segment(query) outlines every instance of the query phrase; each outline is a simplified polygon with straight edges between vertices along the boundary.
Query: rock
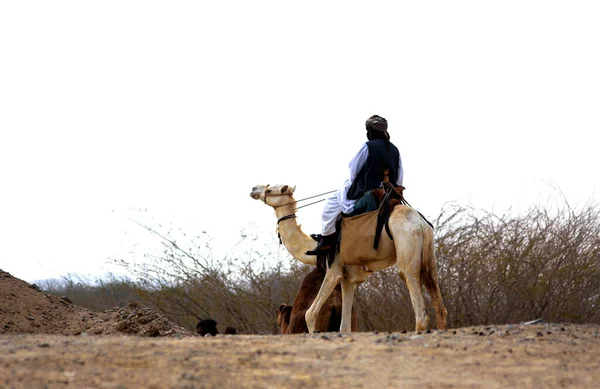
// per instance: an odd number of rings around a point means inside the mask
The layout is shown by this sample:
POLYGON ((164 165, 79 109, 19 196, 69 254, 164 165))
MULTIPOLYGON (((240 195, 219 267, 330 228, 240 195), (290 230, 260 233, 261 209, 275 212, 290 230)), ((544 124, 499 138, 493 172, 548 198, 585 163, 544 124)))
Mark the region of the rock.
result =
POLYGON ((35 290, 39 292, 42 292, 41 288, 35 284, 31 284, 30 287, 35 290))
POLYGON ((543 323, 543 319, 536 319, 534 320, 522 323, 524 325, 530 325, 543 323))

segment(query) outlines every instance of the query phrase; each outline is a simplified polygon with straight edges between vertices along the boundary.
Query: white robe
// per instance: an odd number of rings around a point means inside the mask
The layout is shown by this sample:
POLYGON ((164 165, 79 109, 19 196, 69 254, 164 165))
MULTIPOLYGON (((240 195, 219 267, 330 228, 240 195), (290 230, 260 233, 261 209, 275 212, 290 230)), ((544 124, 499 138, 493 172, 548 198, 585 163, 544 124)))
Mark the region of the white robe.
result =
MULTIPOLYGON (((322 235, 329 235, 335 233, 335 224, 337 217, 340 213, 351 213, 357 200, 348 199, 347 194, 349 189, 367 160, 369 152, 367 144, 365 142, 356 155, 352 159, 349 164, 349 178, 344 182, 343 186, 325 201, 322 217, 322 235)), ((401 158, 399 156, 399 164, 398 177, 396 185, 402 185, 403 181, 403 170, 401 158)))

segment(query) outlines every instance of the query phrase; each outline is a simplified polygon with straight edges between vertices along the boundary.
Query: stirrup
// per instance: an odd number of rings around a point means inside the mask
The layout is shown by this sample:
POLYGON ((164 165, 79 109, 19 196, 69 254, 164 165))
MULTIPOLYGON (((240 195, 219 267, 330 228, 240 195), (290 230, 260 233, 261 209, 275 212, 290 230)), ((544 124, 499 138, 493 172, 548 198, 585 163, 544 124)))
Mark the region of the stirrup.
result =
POLYGON ((332 246, 329 244, 319 247, 317 244, 317 247, 315 249, 311 250, 305 252, 306 255, 311 255, 327 254, 330 250, 331 252, 332 246))
MULTIPOLYGON (((312 250, 307 251, 305 254, 308 255, 312 255, 325 254, 332 250, 334 246, 337 237, 334 233, 330 235, 319 235, 319 241, 316 247, 312 250)), ((314 235, 317 236, 317 234, 314 235)), ((315 239, 315 237, 312 238, 315 239)))

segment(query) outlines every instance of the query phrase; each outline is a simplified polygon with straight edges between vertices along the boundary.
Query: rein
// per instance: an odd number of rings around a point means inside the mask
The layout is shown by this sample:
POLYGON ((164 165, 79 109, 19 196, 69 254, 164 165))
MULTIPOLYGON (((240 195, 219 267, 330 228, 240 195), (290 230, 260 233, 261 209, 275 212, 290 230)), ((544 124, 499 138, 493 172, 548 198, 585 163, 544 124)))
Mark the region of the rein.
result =
MULTIPOLYGON (((333 193, 337 191, 335 190, 331 190, 333 191, 330 191, 319 194, 302 199, 296 201, 296 203, 302 201, 303 201, 317 197, 327 194, 333 193)), ((318 200, 317 202, 324 201, 322 200, 318 200)), ((313 204, 315 203, 310 203, 313 204)), ((309 203, 308 205, 310 205, 309 203)), ((307 206, 306 204, 305 206, 307 206)))
MULTIPOLYGON (((301 199, 295 201, 281 206, 275 207, 273 208, 277 208, 289 205, 294 204, 321 196, 328 194, 330 194, 336 192, 336 190, 331 190, 333 191, 330 191, 319 194, 301 199)), ((308 204, 303 205, 296 208, 296 209, 300 209, 320 202, 327 200, 325 199, 321 199, 308 204)), ((268 196, 288 195, 290 194, 277 194, 275 195, 270 195, 268 196)), ((267 195, 265 193, 265 195, 264 201, 266 205, 266 199, 267 195)))
MULTIPOLYGON (((333 190, 305 198, 294 201, 280 206, 274 207, 272 208, 278 208, 290 205, 299 203, 299 202, 311 199, 328 194, 336 192, 333 190)), ((279 231, 279 225, 282 221, 295 218, 297 217, 295 213, 288 215, 284 216, 278 219, 277 224, 277 232, 280 245, 282 244, 281 237, 279 231)), ((300 209, 326 200, 327 199, 322 199, 300 206, 295 209, 300 209)), ((278 196, 286 195, 290 196, 290 194, 269 194, 267 197, 267 193, 265 193, 264 200, 265 204, 268 196, 278 196)))
MULTIPOLYGON (((328 194, 330 194, 336 192, 336 190, 331 190, 333 191, 330 191, 315 195, 301 199, 282 205, 274 207, 275 209, 286 206, 294 204, 321 196, 328 194)), ((269 194, 265 193, 263 201, 266 205, 267 197, 280 196, 289 196, 291 195, 287 193, 275 194, 269 194)), ((321 199, 308 204, 303 205, 296 208, 296 209, 300 209, 308 206, 327 200, 325 199, 321 199)))
MULTIPOLYGON (((319 200, 312 202, 308 204, 303 205, 296 208, 296 209, 300 209, 308 206, 313 205, 326 200, 327 199, 323 199, 319 200)), ((297 201, 301 201, 303 200, 299 200, 297 201)))

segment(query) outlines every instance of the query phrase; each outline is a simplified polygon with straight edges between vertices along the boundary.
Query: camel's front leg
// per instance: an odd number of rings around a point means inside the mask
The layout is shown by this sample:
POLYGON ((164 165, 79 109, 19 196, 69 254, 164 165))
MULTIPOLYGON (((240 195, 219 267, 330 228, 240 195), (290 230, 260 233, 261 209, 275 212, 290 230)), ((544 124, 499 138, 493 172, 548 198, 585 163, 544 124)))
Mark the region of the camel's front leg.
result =
POLYGON ((308 329, 311 334, 314 333, 317 317, 323 305, 341 279, 342 279, 342 270, 338 262, 334 262, 331 267, 327 271, 319 291, 312 304, 305 314, 305 318, 308 329))
POLYGON ((352 329, 352 312, 353 302, 355 291, 356 284, 352 283, 346 279, 342 279, 341 285, 342 289, 342 316, 340 332, 345 333, 350 333, 352 329))

